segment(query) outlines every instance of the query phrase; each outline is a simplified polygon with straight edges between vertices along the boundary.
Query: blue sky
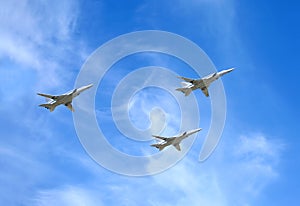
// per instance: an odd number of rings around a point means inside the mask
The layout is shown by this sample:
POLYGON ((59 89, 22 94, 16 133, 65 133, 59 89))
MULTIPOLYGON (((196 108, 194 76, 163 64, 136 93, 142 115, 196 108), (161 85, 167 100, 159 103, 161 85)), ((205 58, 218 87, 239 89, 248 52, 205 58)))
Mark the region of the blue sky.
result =
MULTIPOLYGON (((274 2, 225 0, 123 1, 19 1, 1 1, 0 14, 0 126, 0 205, 7 205, 219 205, 297 205, 299 201, 299 176, 300 168, 299 141, 297 129, 299 121, 298 77, 300 73, 297 64, 299 41, 299 5, 295 0, 288 3, 274 2), (199 153, 209 126, 210 118, 210 101, 199 91, 194 92, 199 105, 201 131, 187 155, 173 167, 159 174, 142 177, 123 176, 105 169, 92 160, 82 146, 75 131, 71 111, 59 106, 53 113, 37 106, 45 100, 35 94, 39 92, 55 94, 63 93, 73 88, 80 69, 91 53, 104 43, 122 34, 141 30, 161 30, 175 33, 193 41, 206 52, 219 71, 234 66, 236 70, 222 78, 226 93, 227 107, 227 118, 221 141, 210 158, 204 162, 198 162, 199 153)), ((153 148, 147 146, 152 142, 140 142, 130 141, 117 130, 110 113, 111 93, 122 78, 139 67, 154 66, 164 67, 181 74, 193 77, 195 73, 180 61, 162 54, 145 54, 125 58, 112 67, 99 86, 96 97, 96 107, 98 122, 108 136, 113 136, 109 141, 114 147, 124 152, 138 155, 158 152, 153 148)), ((150 122, 139 120, 156 106, 165 108, 166 118, 171 126, 164 133, 168 135, 175 135, 179 107, 169 94, 149 87, 136 95, 130 105, 130 116, 138 128, 146 128, 150 122), (157 99, 161 99, 161 104, 157 105, 157 99)))

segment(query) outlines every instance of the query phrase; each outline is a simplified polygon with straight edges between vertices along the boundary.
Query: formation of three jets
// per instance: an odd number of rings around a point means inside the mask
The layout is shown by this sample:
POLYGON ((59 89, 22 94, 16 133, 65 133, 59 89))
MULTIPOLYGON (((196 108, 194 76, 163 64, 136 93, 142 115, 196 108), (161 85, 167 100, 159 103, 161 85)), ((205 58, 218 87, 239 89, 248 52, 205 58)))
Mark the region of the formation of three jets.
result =
MULTIPOLYGON (((201 89, 205 96, 209 96, 208 88, 212 82, 216 80, 220 77, 232 71, 234 68, 229 69, 214 73, 199 79, 192 79, 184 77, 178 77, 186 82, 181 83, 183 87, 175 89, 184 93, 186 97, 193 91, 197 89, 201 89)), ((53 95, 38 93, 37 94, 41 96, 45 97, 50 100, 46 103, 38 106, 44 107, 50 110, 51 113, 55 108, 60 105, 64 105, 73 112, 74 112, 72 105, 72 100, 82 92, 92 87, 94 84, 89 84, 91 85, 84 86, 61 95, 53 95)), ((202 128, 197 128, 199 129, 192 130, 185 132, 178 136, 172 137, 165 137, 154 135, 152 136, 163 141, 150 145, 160 150, 159 151, 163 150, 166 146, 172 145, 179 151, 181 151, 180 144, 182 140, 195 133, 199 132, 202 128)))

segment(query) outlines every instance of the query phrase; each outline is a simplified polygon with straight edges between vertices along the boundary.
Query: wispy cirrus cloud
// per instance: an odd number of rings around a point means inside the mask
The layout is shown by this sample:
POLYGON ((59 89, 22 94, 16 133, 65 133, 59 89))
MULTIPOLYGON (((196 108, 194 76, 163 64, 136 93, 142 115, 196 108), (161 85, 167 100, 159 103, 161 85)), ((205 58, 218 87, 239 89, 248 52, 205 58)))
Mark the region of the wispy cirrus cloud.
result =
MULTIPOLYGON (((68 145, 71 141, 64 122, 71 120, 56 114, 56 119, 48 116, 46 121, 59 120, 54 127, 45 129, 40 133, 32 135, 32 130, 41 130, 41 125, 35 121, 28 121, 28 117, 33 119, 40 117, 40 113, 34 116, 24 114, 28 112, 26 105, 30 103, 30 98, 22 98, 29 95, 24 89, 15 96, 14 87, 10 87, 11 91, 5 93, 1 91, 2 100, 8 98, 13 99, 4 107, 11 109, 3 115, 1 121, 6 122, 5 116, 12 116, 11 110, 18 114, 10 128, 5 127, 4 132, 1 133, 1 142, 12 140, 13 148, 0 149, 1 157, 1 168, 7 168, 0 173, 2 189, 1 194, 7 194, 7 187, 11 192, 9 196, 2 199, 6 205, 12 200, 19 204, 24 203, 25 196, 34 196, 33 200, 27 205, 48 205, 74 205, 79 204, 98 205, 103 202, 114 204, 136 205, 140 203, 147 205, 180 205, 184 204, 197 205, 250 205, 254 197, 259 195, 267 185, 280 176, 277 169, 282 151, 282 143, 263 134, 225 137, 213 156, 205 163, 199 164, 194 150, 173 168, 153 177, 137 178, 124 177, 107 172, 103 175, 103 169, 90 160, 88 161, 80 156, 70 157, 73 161, 81 167, 80 161, 84 161, 82 170, 88 170, 87 174, 95 183, 81 181, 84 175, 75 173, 69 168, 62 173, 71 177, 72 181, 65 177, 49 179, 49 167, 43 164, 38 157, 50 158, 48 164, 53 164, 59 161, 57 156, 48 157, 49 152, 57 152, 57 147, 62 147, 63 137, 68 138, 68 145), (37 138, 44 138, 43 133, 51 133, 56 130, 60 141, 51 148, 48 143, 39 149, 33 147, 24 151, 18 151, 24 146, 32 145, 30 136, 37 138), (17 137, 10 132, 16 130, 15 126, 24 124, 23 119, 27 125, 18 127, 22 134, 17 137), (46 185, 48 181, 57 183, 56 184, 46 185), (46 152, 33 152, 40 149, 46 152), (21 104, 21 109, 14 109, 21 104), (99 167, 100 173, 94 172, 99 167), (228 138, 233 140, 228 142, 228 138)), ((0 47, 0 58, 7 59, 21 66, 16 72, 24 71, 25 68, 32 68, 37 71, 40 78, 34 80, 28 79, 25 85, 30 85, 34 81, 38 81, 45 86, 56 87, 69 72, 63 69, 64 61, 74 60, 74 58, 66 58, 65 54, 75 50, 81 55, 81 49, 77 50, 70 38, 76 24, 77 6, 70 1, 58 2, 34 3, 27 1, 17 2, 11 1, 3 3, 0 9, 4 21, 0 21, 4 29, 0 31, 1 42, 0 47)), ((229 2, 215 0, 214 3, 222 2, 212 13, 218 13, 217 25, 212 17, 210 25, 200 28, 201 20, 198 25, 200 33, 207 31, 215 34, 232 31, 232 21, 225 22, 231 8, 222 8, 229 2)), ((63 162, 61 168, 68 168, 66 155, 60 155, 63 162)), ((18 85, 24 76, 13 78, 11 73, 12 78, 18 85)), ((1 82, 6 79, 2 72, 0 76, 1 82)), ((185 10, 190 13, 191 5, 185 10)), ((207 8, 199 4, 203 11, 207 8)), ((198 2, 210 2, 207 0, 198 2)), ((193 35, 199 35, 196 31, 193 35)), ((148 8, 144 9, 148 12, 148 8)))
POLYGON ((95 205, 99 206, 104 205, 101 200, 101 195, 96 193, 93 189, 86 189, 88 188, 83 189, 80 185, 78 186, 68 186, 70 185, 55 189, 43 190, 39 191, 35 198, 30 201, 32 205, 47 206, 57 205, 72 206, 78 206, 87 205, 91 206, 95 205))
POLYGON ((84 49, 76 51, 81 41, 74 43, 73 35, 79 9, 76 1, 12 1, 1 2, 0 15, 0 77, 1 111, 0 124, 2 125, 0 143, 0 164, 2 169, 0 173, 1 190, 0 205, 16 205, 24 203, 29 196, 42 184, 47 186, 53 177, 63 177, 65 173, 54 170, 55 165, 51 158, 55 158, 54 152, 58 152, 62 144, 63 138, 66 133, 55 133, 51 128, 55 127, 58 131, 60 126, 64 125, 64 130, 71 121, 65 115, 45 116, 39 112, 36 92, 50 88, 69 88, 69 81, 72 77, 72 69, 65 66, 76 65, 75 59, 82 59, 84 49), (54 135, 61 137, 58 144, 54 135))
MULTIPOLYGON (((40 80, 40 84, 49 86, 54 85, 59 85, 62 78, 67 79, 66 73, 71 70, 62 68, 67 65, 74 65, 74 61, 70 61, 70 59, 81 59, 86 56, 84 53, 85 49, 79 39, 74 45, 73 39, 73 35, 79 11, 78 2, 74 1, 53 1, 49 2, 27 1, 18 2, 13 0, 2 3, 0 10, 0 24, 1 28, 0 35, 1 40, 0 47, 0 58, 5 61, 18 65, 17 72, 26 72, 26 69, 34 69, 37 73, 40 80)), ((0 66, 4 69, 12 69, 16 70, 16 67, 13 68, 8 64, 0 66)))
POLYGON ((240 205, 251 204, 261 193, 266 186, 277 178, 279 174, 277 169, 284 146, 283 142, 269 138, 262 134, 249 135, 233 138, 234 143, 230 141, 220 145, 218 150, 216 150, 212 157, 205 162, 199 164, 195 158, 197 154, 189 155, 179 163, 171 169, 153 177, 155 187, 159 188, 163 188, 165 194, 170 193, 180 194, 175 200, 170 202, 170 205, 181 205, 185 204, 192 205, 230 205, 235 204, 240 205))
POLYGON ((85 160, 75 155, 74 158, 79 159, 83 166, 91 172, 93 181, 82 185, 71 184, 63 186, 37 191, 34 199, 35 205, 47 205, 46 202, 68 205, 78 203, 92 205, 103 203, 113 205, 118 204, 121 202, 125 205, 137 205, 141 203, 144 205, 210 205, 218 206, 237 205, 250 205, 254 204, 256 198, 260 196, 266 186, 278 177, 277 167, 284 148, 283 142, 267 137, 263 134, 253 135, 236 136, 232 141, 236 141, 236 145, 229 141, 220 145, 220 147, 210 159, 203 163, 198 163, 195 149, 175 166, 164 172, 153 176, 139 178, 122 176, 115 174, 111 174, 107 176, 100 170, 96 172, 97 168, 92 160, 85 160), (104 181, 103 176, 104 174, 106 178, 104 181))
POLYGON ((22 149, 17 149, 18 145, 12 146, 7 144, 1 143, 0 152, 1 159, 0 166, 1 166, 0 179, 1 184, 0 191, 0 204, 5 205, 17 205, 26 200, 29 194, 30 194, 34 191, 34 187, 37 183, 43 179, 43 176, 49 172, 55 172, 46 164, 42 161, 34 157, 34 154, 29 154, 26 148, 22 149))
POLYGON ((285 148, 285 144, 281 141, 277 139, 272 139, 267 137, 263 134, 256 134, 248 136, 243 135, 237 140, 239 144, 235 145, 233 149, 233 159, 235 159, 238 164, 233 164, 237 172, 244 174, 244 179, 235 175, 234 179, 242 184, 242 180, 246 182, 244 189, 243 187, 244 192, 250 194, 254 196, 258 195, 269 182, 278 178, 279 174, 277 170, 278 165, 280 161, 281 155, 285 148), (248 176, 248 178, 245 177, 248 176))

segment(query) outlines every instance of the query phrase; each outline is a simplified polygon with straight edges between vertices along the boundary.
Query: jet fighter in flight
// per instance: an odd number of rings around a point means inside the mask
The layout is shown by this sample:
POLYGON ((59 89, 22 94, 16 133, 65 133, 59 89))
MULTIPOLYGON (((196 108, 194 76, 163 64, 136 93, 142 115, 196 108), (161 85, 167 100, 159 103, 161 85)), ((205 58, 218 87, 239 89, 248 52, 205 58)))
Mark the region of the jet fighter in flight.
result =
POLYGON ((184 77, 177 77, 184 80, 184 81, 186 81, 181 83, 183 87, 182 88, 178 88, 175 90, 180 91, 186 95, 184 96, 188 96, 192 91, 200 88, 207 98, 209 95, 208 88, 212 82, 216 80, 220 77, 234 70, 234 68, 230 68, 230 69, 225 70, 211 74, 199 79, 192 79, 184 77))
POLYGON ((92 84, 85 86, 75 89, 67 93, 60 95, 51 95, 47 94, 37 93, 39 95, 51 100, 46 103, 38 106, 44 107, 50 110, 50 112, 54 111, 55 107, 62 104, 64 105, 73 112, 74 112, 74 110, 71 103, 72 103, 72 100, 82 92, 92 87, 94 85, 92 84))
POLYGON ((155 144, 153 144, 150 146, 156 147, 160 151, 164 149, 166 147, 170 145, 172 145, 179 151, 181 151, 180 145, 181 141, 191 135, 200 131, 202 129, 200 128, 197 129, 182 133, 181 135, 173 137, 164 137, 155 135, 151 135, 154 137, 162 140, 162 141, 155 144))

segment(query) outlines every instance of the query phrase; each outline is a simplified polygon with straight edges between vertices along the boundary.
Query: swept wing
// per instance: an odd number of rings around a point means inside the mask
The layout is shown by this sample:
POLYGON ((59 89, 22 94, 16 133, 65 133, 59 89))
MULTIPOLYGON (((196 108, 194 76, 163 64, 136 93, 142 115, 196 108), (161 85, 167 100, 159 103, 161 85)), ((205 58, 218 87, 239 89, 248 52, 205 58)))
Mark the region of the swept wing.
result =
POLYGON ((66 106, 66 107, 73 112, 74 112, 74 109, 71 103, 68 103, 64 105, 66 106))
POLYGON ((38 93, 36 94, 50 99, 56 100, 58 97, 58 96, 46 94, 40 93, 38 93))
POLYGON ((172 145, 179 151, 181 151, 181 148, 179 143, 172 145))
POLYGON ((210 97, 209 96, 208 88, 206 87, 201 88, 202 91, 206 97, 210 97))
POLYGON ((165 141, 170 138, 167 137, 164 137, 155 135, 151 135, 154 137, 165 141))
POLYGON ((194 80, 194 79, 187 78, 185 77, 179 76, 177 77, 187 82, 190 82, 194 80))

